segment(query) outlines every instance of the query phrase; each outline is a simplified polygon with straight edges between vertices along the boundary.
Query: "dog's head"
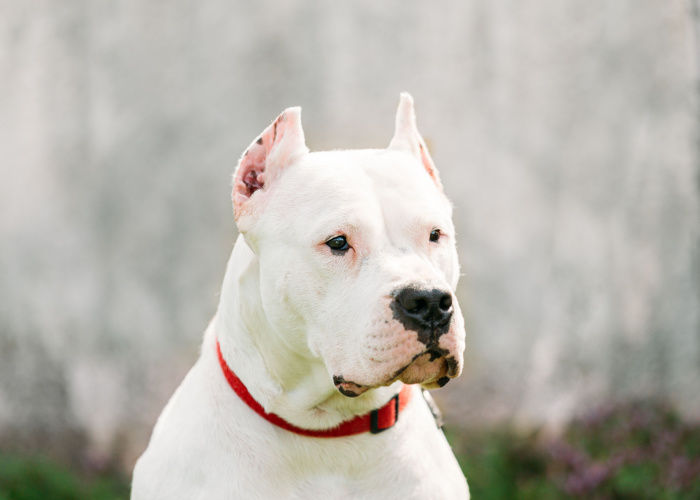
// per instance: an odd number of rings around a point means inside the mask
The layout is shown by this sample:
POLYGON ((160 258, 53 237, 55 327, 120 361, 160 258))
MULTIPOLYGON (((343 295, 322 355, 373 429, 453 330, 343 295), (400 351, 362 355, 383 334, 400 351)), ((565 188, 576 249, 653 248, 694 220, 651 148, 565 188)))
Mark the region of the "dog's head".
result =
POLYGON ((459 272, 450 202, 445 197, 437 170, 416 127, 412 97, 402 94, 397 114, 395 134, 387 150, 309 152, 304 140, 299 108, 289 108, 255 140, 241 158, 234 177, 233 200, 238 227, 259 261, 262 306, 272 327, 279 333, 280 340, 301 354, 322 359, 337 389, 348 397, 358 396, 370 388, 388 385, 397 380, 430 388, 441 386, 462 372, 465 333, 463 317, 454 294, 459 272))

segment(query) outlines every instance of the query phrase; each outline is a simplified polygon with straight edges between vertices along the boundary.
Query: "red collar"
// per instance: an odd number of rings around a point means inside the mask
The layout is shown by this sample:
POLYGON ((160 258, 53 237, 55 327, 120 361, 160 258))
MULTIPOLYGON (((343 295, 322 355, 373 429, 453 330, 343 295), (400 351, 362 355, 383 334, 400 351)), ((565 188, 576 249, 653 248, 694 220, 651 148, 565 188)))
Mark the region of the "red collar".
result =
POLYGON ((357 416, 350 420, 344 422, 335 428, 319 430, 304 429, 295 426, 273 413, 267 413, 263 408, 250 394, 245 386, 230 368, 224 359, 222 355, 218 340, 217 341, 217 354, 224 375, 229 384, 239 397, 254 411, 268 421, 277 426, 300 435, 312 437, 343 437, 368 432, 375 434, 391 428, 397 421, 400 413, 410 401, 412 391, 410 385, 404 385, 401 391, 382 407, 374 410, 367 414, 357 416))

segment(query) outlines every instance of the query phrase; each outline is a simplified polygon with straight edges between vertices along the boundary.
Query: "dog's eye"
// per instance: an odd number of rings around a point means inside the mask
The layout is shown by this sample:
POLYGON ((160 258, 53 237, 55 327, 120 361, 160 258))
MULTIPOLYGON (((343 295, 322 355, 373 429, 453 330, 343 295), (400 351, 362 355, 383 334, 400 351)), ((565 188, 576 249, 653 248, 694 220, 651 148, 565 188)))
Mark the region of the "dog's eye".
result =
POLYGON ((333 250, 340 251, 346 251, 350 248, 348 244, 345 236, 338 236, 326 241, 326 245, 333 250))
POLYGON ((433 229, 430 234, 430 238, 429 238, 431 242, 436 242, 439 240, 441 233, 439 229, 433 229))

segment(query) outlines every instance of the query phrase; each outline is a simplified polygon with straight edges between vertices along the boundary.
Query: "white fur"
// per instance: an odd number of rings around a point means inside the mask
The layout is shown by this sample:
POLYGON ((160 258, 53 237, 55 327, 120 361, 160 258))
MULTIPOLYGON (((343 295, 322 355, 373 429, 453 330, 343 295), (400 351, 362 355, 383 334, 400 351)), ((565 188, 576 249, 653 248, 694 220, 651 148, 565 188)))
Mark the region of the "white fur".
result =
MULTIPOLYGON (((394 428, 376 435, 367 433, 343 438, 307 438, 273 426, 246 406, 227 384, 216 357, 215 342, 218 337, 224 358, 263 407, 297 426, 312 429, 328 428, 385 404, 402 386, 396 371, 407 366, 425 347, 393 317, 389 306, 392 290, 411 284, 454 291, 459 274, 449 202, 445 198, 431 160, 428 165, 422 155, 410 97, 402 96, 396 134, 389 150, 306 152, 297 109, 280 116, 280 138, 266 135, 262 148, 273 148, 267 159, 264 189, 249 193, 240 181, 242 166, 234 183, 234 201, 241 233, 226 271, 218 312, 206 332, 200 358, 161 414, 148 447, 135 467, 131 499, 284 499, 335 498, 468 499, 467 484, 448 445, 417 388, 394 428), (334 374, 371 388, 358 397, 348 398, 335 389, 334 374), (342 233, 352 247, 345 255, 333 254, 324 242, 342 233), (442 234, 438 243, 429 242, 429 233, 438 227, 442 234)), ((440 338, 440 347, 451 354, 461 371, 465 329, 457 301, 450 330, 440 338)), ((438 372, 411 367, 408 371, 427 386, 433 386, 438 372)))

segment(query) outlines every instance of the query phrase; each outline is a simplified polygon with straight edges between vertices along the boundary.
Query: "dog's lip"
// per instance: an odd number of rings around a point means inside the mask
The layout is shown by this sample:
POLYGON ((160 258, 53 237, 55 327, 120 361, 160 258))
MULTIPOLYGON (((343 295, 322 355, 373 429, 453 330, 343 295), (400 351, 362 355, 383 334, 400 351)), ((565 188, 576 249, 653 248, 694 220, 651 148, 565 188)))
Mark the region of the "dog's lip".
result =
POLYGON ((342 375, 337 375, 333 377, 333 381, 336 388, 340 393, 347 397, 357 397, 365 392, 371 388, 366 385, 359 384, 355 382, 346 380, 342 375))
POLYGON ((450 379, 457 377, 458 373, 458 363, 454 357, 446 350, 432 345, 417 354, 404 366, 395 372, 391 378, 383 385, 387 386, 401 379, 402 374, 414 364, 420 358, 430 354, 430 358, 426 361, 430 363, 443 359, 445 368, 439 372, 435 378, 415 383, 426 384, 436 384, 440 387, 444 386, 450 379))
MULTIPOLYGON (((430 346, 415 355, 414 355, 410 362, 396 372, 392 378, 392 382, 394 381, 419 358, 427 354, 430 354, 429 362, 432 362, 442 357, 448 360, 449 356, 448 355, 449 353, 445 350, 435 346, 430 346)), ((451 371, 453 375, 456 374, 456 368, 447 371, 451 371)))
POLYGON ((342 376, 334 376, 334 383, 337 390, 347 397, 356 397, 371 389, 389 386, 399 380, 402 374, 421 357, 430 355, 429 363, 443 359, 446 366, 434 379, 419 382, 422 384, 434 384, 440 387, 444 386, 449 380, 457 376, 458 364, 454 357, 446 350, 430 344, 430 346, 413 356, 411 360, 404 366, 395 372, 386 382, 374 385, 367 385, 347 380, 342 376))

